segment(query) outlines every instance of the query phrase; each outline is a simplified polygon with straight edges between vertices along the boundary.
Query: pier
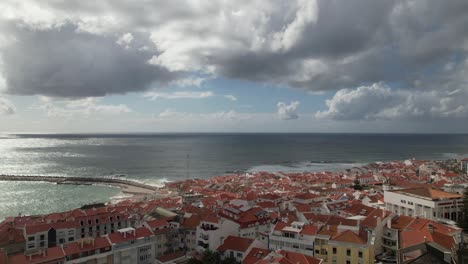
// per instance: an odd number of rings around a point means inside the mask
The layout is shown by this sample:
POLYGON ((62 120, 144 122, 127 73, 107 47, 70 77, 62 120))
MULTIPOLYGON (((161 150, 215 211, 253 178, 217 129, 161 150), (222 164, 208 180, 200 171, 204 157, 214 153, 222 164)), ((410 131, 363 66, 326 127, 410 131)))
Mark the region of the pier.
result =
POLYGON ((47 182, 59 184, 89 185, 95 184, 99 184, 112 186, 120 188, 124 193, 135 194, 150 194, 155 192, 159 189, 158 187, 145 184, 134 181, 121 179, 110 178, 106 178, 100 177, 101 178, 82 177, 60 176, 48 176, 34 175, 36 176, 29 175, 25 176, 19 175, 6 175, 2 174, 0 177, 0 181, 29 181, 27 182, 36 181, 47 182))

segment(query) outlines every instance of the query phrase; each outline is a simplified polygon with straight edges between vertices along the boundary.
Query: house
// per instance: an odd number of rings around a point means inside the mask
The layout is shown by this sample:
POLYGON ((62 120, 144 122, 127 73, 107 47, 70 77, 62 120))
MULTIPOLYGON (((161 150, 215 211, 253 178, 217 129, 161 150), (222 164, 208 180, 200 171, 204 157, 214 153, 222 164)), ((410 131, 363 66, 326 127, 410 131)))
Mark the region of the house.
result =
POLYGON ((311 224, 307 224, 303 222, 296 221, 289 223, 278 221, 275 227, 269 236, 269 249, 273 250, 282 249, 307 255, 312 256, 314 255, 314 248, 315 236, 318 231, 318 227, 311 224))
POLYGON ((155 262, 155 236, 147 227, 133 228, 128 228, 120 229, 113 233, 108 235, 108 238, 112 245, 114 263, 128 264, 132 264, 136 263, 141 264, 150 264, 155 262))
POLYGON ((221 254, 221 259, 231 258, 235 258, 237 261, 242 262, 244 258, 245 258, 252 248, 256 247, 259 248, 265 248, 266 251, 266 246, 257 240, 249 238, 234 236, 228 236, 223 242, 216 250, 221 254))
POLYGON ((450 193, 435 189, 431 187, 424 187, 422 188, 415 188, 385 191, 384 196, 386 209, 399 215, 415 216, 422 217, 433 220, 457 221, 461 215, 462 201, 463 196, 459 194, 450 193))

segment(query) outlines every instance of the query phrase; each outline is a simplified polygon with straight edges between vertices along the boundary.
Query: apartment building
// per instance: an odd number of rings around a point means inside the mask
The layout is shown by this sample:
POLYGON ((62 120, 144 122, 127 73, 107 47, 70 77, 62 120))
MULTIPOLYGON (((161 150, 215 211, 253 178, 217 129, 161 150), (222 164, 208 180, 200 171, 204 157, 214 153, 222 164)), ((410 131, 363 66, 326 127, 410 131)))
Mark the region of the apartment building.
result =
POLYGON ((283 249, 288 251, 300 253, 305 255, 314 256, 314 251, 315 235, 317 234, 318 228, 315 226, 310 224, 306 224, 303 222, 295 221, 291 223, 287 223, 279 221, 269 236, 269 249, 274 250, 283 249))
POLYGON ((462 201, 463 196, 459 194, 450 193, 429 187, 425 187, 423 188, 415 188, 385 191, 384 196, 386 209, 398 215, 416 216, 438 221, 457 221, 461 215, 462 201))

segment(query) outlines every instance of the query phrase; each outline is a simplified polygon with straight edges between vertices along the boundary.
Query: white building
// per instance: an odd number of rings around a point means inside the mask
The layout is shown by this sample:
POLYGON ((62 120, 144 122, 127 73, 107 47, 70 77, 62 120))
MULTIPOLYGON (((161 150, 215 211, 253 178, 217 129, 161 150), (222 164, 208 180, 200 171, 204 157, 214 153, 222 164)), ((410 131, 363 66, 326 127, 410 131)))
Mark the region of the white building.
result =
POLYGON ((283 222, 278 222, 275 227, 273 231, 269 234, 269 249, 274 250, 282 249, 293 252, 300 253, 305 255, 314 256, 314 248, 315 236, 318 230, 317 227, 303 222, 297 222, 297 221, 290 224, 283 222))
POLYGON ((463 173, 468 173, 468 158, 464 158, 466 159, 462 159, 460 163, 460 167, 461 171, 465 172, 463 173))
POLYGON ((126 228, 118 230, 114 233, 108 235, 109 239, 112 244, 113 258, 114 263, 129 264, 151 264, 155 263, 155 236, 149 229, 145 227, 139 228, 126 228))
POLYGON ((209 250, 214 251, 222 244, 224 239, 230 235, 238 235, 239 225, 231 221, 218 217, 214 215, 211 215, 206 218, 202 220, 196 231, 197 247, 197 252, 202 252, 209 249, 209 250))
POLYGON ((458 221, 462 207, 462 195, 446 192, 428 187, 425 188, 416 188, 396 190, 389 191, 385 191, 384 196, 386 209, 398 215, 415 216, 421 217, 437 221, 458 221))
POLYGON ((252 248, 261 248, 266 249, 265 245, 259 241, 254 239, 234 236, 229 236, 223 241, 222 245, 217 248, 217 250, 221 255, 221 259, 233 258, 237 261, 242 263, 242 262, 248 254, 252 248))

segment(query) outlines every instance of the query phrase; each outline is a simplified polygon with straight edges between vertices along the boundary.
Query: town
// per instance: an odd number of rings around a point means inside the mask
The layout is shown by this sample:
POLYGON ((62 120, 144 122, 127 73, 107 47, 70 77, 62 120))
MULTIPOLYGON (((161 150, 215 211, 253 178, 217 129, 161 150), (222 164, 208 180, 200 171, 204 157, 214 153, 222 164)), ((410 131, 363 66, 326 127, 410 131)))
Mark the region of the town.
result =
POLYGON ((0 224, 0 264, 15 263, 139 263, 143 264, 198 263, 243 263, 250 264, 273 263, 307 264, 330 263, 464 263, 468 257, 468 248, 464 242, 463 228, 468 228, 463 213, 468 211, 468 199, 464 195, 468 182, 468 159, 439 161, 411 160, 374 163, 337 172, 270 173, 266 172, 233 174, 204 179, 191 179, 168 183, 157 191, 158 195, 151 195, 105 204, 91 204, 73 210, 42 215, 23 215, 8 217, 0 224))

